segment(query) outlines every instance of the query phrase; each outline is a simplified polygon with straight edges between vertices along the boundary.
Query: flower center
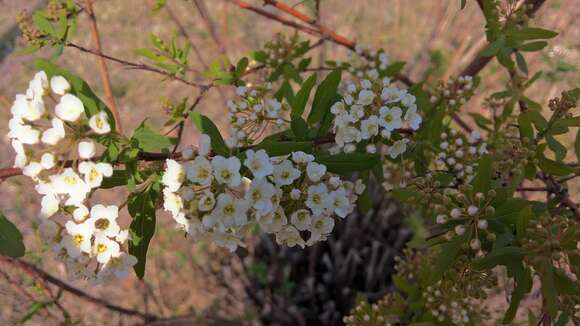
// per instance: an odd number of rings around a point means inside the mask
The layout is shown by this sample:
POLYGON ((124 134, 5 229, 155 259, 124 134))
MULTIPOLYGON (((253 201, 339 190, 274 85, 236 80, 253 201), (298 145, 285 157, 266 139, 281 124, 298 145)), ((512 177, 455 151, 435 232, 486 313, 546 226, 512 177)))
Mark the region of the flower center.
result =
POLYGON ((79 234, 75 234, 77 235, 74 235, 73 239, 74 243, 78 246, 80 246, 84 239, 83 235, 79 234))
POLYGON ((101 254, 102 253, 106 252, 107 250, 107 246, 105 244, 99 243, 101 244, 98 244, 96 249, 97 253, 101 254))
POLYGON ((104 218, 100 218, 95 221, 95 227, 100 230, 104 230, 108 228, 110 224, 110 222, 108 219, 104 218))

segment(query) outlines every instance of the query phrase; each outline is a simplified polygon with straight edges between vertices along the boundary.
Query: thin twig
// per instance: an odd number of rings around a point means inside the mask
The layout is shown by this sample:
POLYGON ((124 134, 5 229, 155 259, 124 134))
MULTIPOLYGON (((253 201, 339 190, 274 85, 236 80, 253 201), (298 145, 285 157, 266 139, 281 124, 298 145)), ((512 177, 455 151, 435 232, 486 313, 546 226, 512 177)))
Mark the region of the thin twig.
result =
POLYGON ((148 71, 156 73, 164 76, 168 79, 180 82, 196 88, 205 87, 209 86, 206 84, 202 84, 189 81, 154 67, 141 63, 137 63, 118 58, 83 47, 74 43, 69 42, 65 45, 74 48, 80 51, 102 57, 106 59, 120 64, 128 68, 132 69, 148 71))
POLYGON ((218 33, 216 26, 208 11, 204 1, 200 0, 192 0, 192 4, 196 7, 205 25, 209 32, 211 37, 218 47, 219 51, 221 55, 227 57, 227 53, 225 45, 218 33))
POLYGON ((71 294, 105 308, 128 316, 132 316, 140 318, 146 321, 152 321, 158 319, 157 316, 150 314, 146 314, 139 311, 119 306, 111 303, 103 299, 95 297, 83 291, 68 284, 37 267, 27 262, 20 260, 2 256, 0 256, 0 263, 14 267, 33 277, 37 277, 71 294))
MULTIPOLYGON (((110 109, 113 114, 117 131, 122 134, 122 124, 113 93, 108 70, 106 62, 103 56, 98 56, 99 69, 105 95, 110 109)), ((102 47, 96 18, 92 4, 93 0, 85 0, 85 9, 90 19, 90 27, 93 45, 97 53, 102 54, 102 47)))

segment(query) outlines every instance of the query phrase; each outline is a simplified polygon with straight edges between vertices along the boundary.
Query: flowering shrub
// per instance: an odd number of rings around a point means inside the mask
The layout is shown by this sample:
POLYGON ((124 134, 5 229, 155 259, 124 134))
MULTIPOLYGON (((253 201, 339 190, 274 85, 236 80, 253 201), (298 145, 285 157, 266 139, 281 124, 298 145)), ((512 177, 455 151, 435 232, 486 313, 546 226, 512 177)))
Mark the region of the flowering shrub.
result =
MULTIPOLYGON (((554 137, 576 132, 575 158, 580 157, 580 118, 576 111, 580 89, 572 89, 549 102, 550 115, 524 93, 539 75, 530 76, 523 53, 542 49, 558 33, 530 26, 530 14, 540 6, 516 6, 509 0, 507 9, 494 0, 481 1, 487 23, 488 44, 477 60, 496 60, 505 69, 510 82, 487 99, 489 114, 472 113, 476 130, 460 116, 479 85, 478 68, 448 81, 412 83, 401 74, 404 62, 390 63, 384 50, 369 50, 319 30, 320 34, 355 51, 347 62, 330 61, 320 70, 329 71, 319 83, 316 73, 308 75, 310 42, 279 36, 266 46, 234 64, 220 57, 205 73, 209 84, 197 84, 186 79, 189 47, 151 37, 155 49, 139 49, 139 54, 154 62, 154 67, 113 58, 69 42, 80 10, 72 1, 33 14, 32 19, 21 18, 20 25, 33 50, 50 45, 58 57, 67 46, 139 69, 146 70, 200 89, 200 97, 189 106, 185 100, 172 108, 166 125, 174 125, 175 137, 160 134, 143 123, 128 136, 120 131, 113 102, 103 103, 81 78, 45 59, 37 62, 38 71, 23 94, 15 95, 8 135, 15 153, 14 167, 35 182, 35 190, 42 196, 39 216, 42 236, 74 276, 99 282, 126 275, 132 266, 139 278, 144 277, 147 251, 155 230, 157 208, 163 207, 191 240, 210 242, 234 252, 255 230, 272 235, 280 245, 306 247, 326 239, 340 219, 347 218, 356 209, 363 213, 371 207, 367 184, 382 183, 385 197, 396 199, 420 219, 421 228, 396 264, 398 275, 392 280, 398 290, 374 304, 361 297, 345 323, 356 325, 393 323, 478 324, 487 319, 488 312, 477 304, 497 282, 497 269, 504 269, 514 285, 503 322, 511 323, 523 298, 531 290, 534 277, 539 280, 543 302, 542 319, 578 322, 579 210, 569 193, 567 183, 579 175, 578 164, 569 162, 568 149, 554 137), (228 101, 227 140, 212 121, 195 110, 202 96, 213 87, 232 87, 237 97, 228 101), (120 207, 109 203, 87 204, 95 190, 124 186, 130 193, 125 203, 133 220, 126 231, 116 221, 120 207), (178 151, 187 121, 192 123, 200 133, 198 145, 178 151), (520 194, 529 182, 545 183, 546 201, 530 200, 520 194)), ((0 241, 0 253, 18 257, 25 254, 18 231, 2 216, 10 241, 0 241)))

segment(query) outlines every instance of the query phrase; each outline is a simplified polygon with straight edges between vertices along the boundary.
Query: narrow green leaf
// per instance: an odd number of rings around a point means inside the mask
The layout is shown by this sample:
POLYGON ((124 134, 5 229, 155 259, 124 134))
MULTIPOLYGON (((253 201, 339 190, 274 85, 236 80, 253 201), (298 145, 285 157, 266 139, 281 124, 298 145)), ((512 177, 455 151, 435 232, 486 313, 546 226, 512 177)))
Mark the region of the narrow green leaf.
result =
POLYGON ((308 139, 309 128, 306 122, 301 116, 294 114, 292 114, 291 119, 291 129, 294 135, 296 140, 303 141, 308 139))
POLYGON ((190 117, 192 121, 198 130, 200 132, 209 136, 211 141, 211 147, 213 151, 220 155, 228 155, 230 151, 226 144, 217 127, 210 119, 203 115, 195 111, 190 113, 190 117))
POLYGON ((517 52, 515 52, 516 58, 516 63, 519 69, 527 76, 528 74, 528 67, 526 61, 524 57, 521 53, 517 52))
POLYGON ((474 193, 481 192, 485 193, 490 189, 493 170, 492 169, 492 160, 490 155, 483 155, 478 162, 478 168, 477 173, 473 181, 472 186, 473 184, 474 193))
POLYGON ((556 161, 560 161, 561 162, 565 157, 567 152, 567 148, 559 142, 552 136, 548 134, 547 136, 546 134, 546 141, 548 145, 548 146, 555 154, 556 161))
POLYGON ((540 267, 539 271, 541 282, 541 290, 545 304, 546 312, 552 316, 554 316, 557 314, 558 300, 558 294, 556 288, 554 276, 554 271, 551 262, 546 262, 540 267))
POLYGON ((427 282, 428 285, 434 284, 441 279, 446 271, 452 267, 460 251, 462 246, 465 242, 467 237, 468 232, 461 236, 457 236, 445 243, 441 245, 441 250, 433 268, 430 273, 427 282))
POLYGON ((312 125, 323 120, 324 118, 330 110, 330 107, 335 103, 331 103, 336 96, 339 83, 340 83, 342 71, 339 69, 337 69, 328 74, 326 78, 321 82, 317 89, 313 102, 312 109, 306 121, 311 125, 312 125))
POLYGON ((128 185, 127 184, 129 178, 129 174, 127 170, 114 170, 112 176, 110 177, 105 177, 102 182, 100 188, 104 189, 108 189, 120 186, 128 185))
POLYGON ((0 255, 16 258, 24 256, 25 252, 25 248, 22 235, 15 225, 4 216, 4 214, 0 213, 0 255))
POLYGON ((518 50, 528 52, 540 51, 548 45, 548 43, 544 41, 535 41, 537 42, 532 42, 521 45, 518 49, 518 50))
POLYGON ((515 260, 521 260, 524 255, 523 249, 519 247, 508 246, 493 250, 486 256, 473 261, 472 266, 479 270, 487 270, 492 268, 498 265, 505 265, 515 260))
POLYGON ((393 77, 397 76, 401 72, 404 67, 406 63, 403 61, 399 61, 393 63, 386 67, 386 69, 381 73, 381 77, 393 77))
POLYGON ((538 165, 540 169, 549 174, 556 176, 565 176, 575 171, 573 169, 564 163, 552 160, 551 160, 540 155, 538 158, 539 162, 538 165))
POLYGON ((130 225, 130 230, 129 253, 135 256, 138 260, 134 268, 136 274, 140 279, 144 278, 147 253, 150 241, 155 233, 156 219, 155 213, 157 200, 160 194, 160 185, 155 183, 145 191, 130 198, 127 206, 129 212, 133 219, 130 225))
POLYGON ((534 132, 529 115, 529 111, 527 111, 520 114, 519 115, 517 119, 518 119, 518 125, 520 133, 520 138, 527 138, 530 140, 534 139, 534 132))
POLYGON ((325 154, 315 155, 315 160, 320 163, 324 164, 330 172, 341 174, 368 170, 374 167, 375 165, 381 163, 377 154, 351 153, 349 154, 343 154, 331 155, 325 154))
POLYGON ((316 74, 313 74, 303 83, 302 87, 296 94, 293 101, 290 103, 292 108, 292 114, 297 114, 295 115, 301 116, 304 111, 312 89, 316 83, 316 74))
POLYGON ((504 47, 505 43, 505 37, 504 35, 500 35, 500 37, 494 41, 492 42, 485 48, 480 52, 480 56, 485 57, 491 57, 496 56, 503 47, 504 47))
POLYGON ((548 39, 553 38, 558 35, 558 33, 548 30, 547 29, 526 27, 518 30, 514 29, 509 29, 506 33, 509 37, 515 40, 523 40, 544 39, 548 39))
POLYGON ((508 309, 505 314, 502 322, 505 324, 509 324, 513 320, 516 315, 519 306, 521 301, 526 293, 530 291, 532 287, 532 279, 531 274, 529 269, 524 269, 520 261, 518 266, 521 271, 520 275, 514 276, 516 283, 515 287, 511 295, 510 303, 508 309))
POLYGON ((32 16, 32 20, 33 22, 40 31, 50 36, 59 38, 58 37, 58 36, 52 25, 48 19, 44 16, 42 12, 38 11, 36 11, 32 16))
POLYGON ((236 76, 241 77, 245 72, 248 66, 249 62, 248 58, 244 57, 245 58, 240 59, 237 64, 236 67, 236 76))
POLYGON ((282 141, 264 140, 259 144, 255 146, 255 150, 263 149, 271 156, 280 156, 289 154, 296 151, 311 152, 313 151, 313 143, 310 141, 303 141, 299 142, 291 141, 282 141))

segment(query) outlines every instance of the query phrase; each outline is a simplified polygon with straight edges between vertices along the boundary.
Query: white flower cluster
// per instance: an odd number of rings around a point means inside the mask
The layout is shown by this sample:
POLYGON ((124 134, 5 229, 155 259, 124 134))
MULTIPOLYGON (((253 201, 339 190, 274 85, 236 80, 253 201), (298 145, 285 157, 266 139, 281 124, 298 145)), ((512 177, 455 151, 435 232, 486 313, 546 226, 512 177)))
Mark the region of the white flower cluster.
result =
POLYGON ((473 78, 470 76, 461 76, 456 79, 451 78, 445 82, 442 81, 438 84, 435 95, 430 98, 431 103, 437 103, 441 101, 453 108, 459 107, 459 106, 464 104, 473 96, 475 87, 474 86, 473 78))
POLYGON ((41 71, 37 73, 31 81, 25 94, 17 94, 11 110, 12 116, 9 122, 9 137, 16 152, 15 167, 22 168, 23 174, 31 178, 36 184, 35 189, 42 197, 39 216, 41 233, 55 253, 65 262, 74 275, 96 281, 103 281, 115 276, 125 276, 129 268, 136 263, 136 258, 123 252, 120 247, 127 240, 127 231, 122 231, 116 221, 119 209, 115 206, 96 205, 90 208, 84 205, 94 189, 100 187, 103 178, 113 175, 113 167, 107 163, 95 163, 90 160, 96 155, 97 145, 89 138, 109 133, 111 129, 106 112, 98 113, 89 118, 85 117, 84 105, 79 98, 69 92, 71 88, 69 83, 63 76, 54 76, 49 81, 45 72, 41 71), (47 110, 45 100, 55 101, 54 111, 47 110), (56 220, 59 215, 68 220, 64 222, 56 220))
POLYGON ((243 244, 241 240, 245 231, 257 224, 264 232, 275 234, 278 243, 290 246, 298 245, 303 247, 325 239, 334 227, 334 215, 344 218, 353 211, 357 196, 364 191, 364 185, 360 180, 355 183, 342 180, 338 177, 327 172, 325 165, 314 162, 314 156, 299 151, 282 157, 269 157, 264 150, 247 150, 243 162, 236 157, 209 156, 209 137, 202 135, 197 155, 192 160, 182 163, 172 160, 167 160, 167 166, 162 181, 164 185, 164 208, 171 213, 180 228, 186 231, 193 240, 207 239, 232 251, 243 244), (303 238, 303 233, 309 233, 308 241, 303 238), (243 176, 241 171, 242 165, 248 176, 243 176))
POLYGON ((289 109, 275 98, 266 98, 265 94, 270 90, 272 86, 269 82, 265 87, 253 89, 242 86, 236 87, 236 92, 241 98, 238 102, 228 101, 228 105, 230 125, 230 137, 228 140, 228 146, 233 147, 249 145, 253 144, 255 140, 259 139, 269 131, 276 130, 289 125, 289 121, 285 118, 283 113, 289 109))
MULTIPOLYGON (((333 129, 336 143, 335 151, 342 151, 346 153, 354 152, 359 143, 365 146, 367 152, 374 154, 377 150, 377 145, 391 139, 392 133, 406 126, 414 130, 419 129, 423 117, 417 112, 416 98, 404 89, 400 89, 391 84, 390 80, 386 78, 381 81, 372 81, 365 79, 360 82, 360 87, 353 83, 348 83, 342 100, 334 104, 331 108, 331 113, 335 116, 333 129)), ((403 138, 392 142, 391 146, 387 147, 386 154, 394 159, 406 151, 408 139, 403 138)))
POLYGON ((379 79, 381 75, 383 75, 389 64, 389 58, 383 49, 373 50, 360 45, 357 45, 354 53, 349 52, 349 59, 346 68, 352 75, 362 79, 364 78, 373 79, 379 79))
POLYGON ((487 144, 481 138, 479 131, 474 131, 467 137, 462 133, 452 128, 448 133, 442 133, 441 136, 442 141, 440 145, 440 150, 437 154, 435 162, 438 169, 445 169, 451 171, 459 178, 465 178, 465 183, 469 183, 474 178, 479 156, 488 153, 487 148, 487 144))

